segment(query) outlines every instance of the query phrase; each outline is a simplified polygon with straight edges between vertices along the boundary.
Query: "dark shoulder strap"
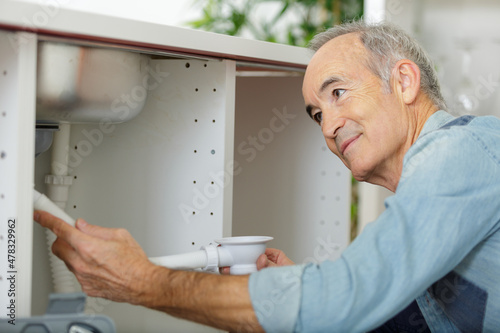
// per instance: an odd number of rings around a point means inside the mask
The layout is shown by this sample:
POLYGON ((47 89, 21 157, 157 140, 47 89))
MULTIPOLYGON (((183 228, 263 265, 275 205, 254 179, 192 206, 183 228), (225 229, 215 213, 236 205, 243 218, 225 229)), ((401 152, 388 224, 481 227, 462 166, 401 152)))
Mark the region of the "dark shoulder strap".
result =
POLYGON ((456 118, 439 128, 442 129, 448 129, 454 126, 463 126, 468 124, 476 117, 471 115, 470 115, 467 115, 463 116, 456 118))

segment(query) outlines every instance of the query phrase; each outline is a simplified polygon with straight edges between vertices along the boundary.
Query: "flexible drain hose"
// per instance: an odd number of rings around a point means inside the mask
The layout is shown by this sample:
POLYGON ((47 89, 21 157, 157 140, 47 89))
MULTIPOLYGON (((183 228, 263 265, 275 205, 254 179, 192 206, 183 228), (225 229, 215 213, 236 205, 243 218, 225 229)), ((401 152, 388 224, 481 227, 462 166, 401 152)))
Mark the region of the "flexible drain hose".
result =
MULTIPOLYGON (((45 177, 46 189, 46 194, 49 201, 42 199, 41 203, 48 205, 53 205, 53 202, 59 209, 58 214, 65 214, 64 218, 67 222, 74 225, 74 220, 64 213, 69 195, 69 189, 72 184, 73 177, 69 176, 68 166, 69 160, 69 149, 71 126, 70 124, 63 123, 59 125, 59 131, 55 132, 52 144, 51 168, 51 173, 45 177)), ((56 237, 50 230, 46 230, 46 234, 49 257, 52 273, 54 293, 67 293, 78 292, 82 289, 76 279, 63 262, 52 253, 51 248, 56 237)))
MULTIPOLYGON (((51 268, 54 287, 54 291, 57 293, 72 293, 80 290, 79 286, 72 272, 66 267, 65 263, 54 255, 51 250, 51 247, 56 238, 55 234, 49 230, 46 234, 47 238, 47 243, 49 251, 49 259, 51 268)), ((44 195, 34 190, 33 200, 34 210, 40 210, 47 211, 73 226, 74 226, 76 221, 67 214, 58 206, 44 195)))

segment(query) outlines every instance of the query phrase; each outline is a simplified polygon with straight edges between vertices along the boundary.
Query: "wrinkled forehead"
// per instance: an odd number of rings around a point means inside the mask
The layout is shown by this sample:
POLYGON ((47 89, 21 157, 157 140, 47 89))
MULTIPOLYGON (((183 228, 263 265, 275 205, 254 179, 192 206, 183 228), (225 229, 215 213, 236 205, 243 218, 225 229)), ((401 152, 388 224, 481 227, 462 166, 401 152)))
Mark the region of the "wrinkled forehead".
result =
POLYGON ((359 38, 359 34, 355 33, 348 34, 339 36, 327 42, 313 55, 307 68, 304 79, 304 88, 314 86, 314 82, 321 82, 325 76, 345 74, 365 64, 367 59, 367 52, 359 38))
POLYGON ((327 42, 316 52, 314 57, 317 56, 319 57, 330 54, 341 56, 346 54, 350 56, 355 55, 364 55, 366 51, 365 47, 361 41, 359 33, 348 33, 334 38, 327 42))

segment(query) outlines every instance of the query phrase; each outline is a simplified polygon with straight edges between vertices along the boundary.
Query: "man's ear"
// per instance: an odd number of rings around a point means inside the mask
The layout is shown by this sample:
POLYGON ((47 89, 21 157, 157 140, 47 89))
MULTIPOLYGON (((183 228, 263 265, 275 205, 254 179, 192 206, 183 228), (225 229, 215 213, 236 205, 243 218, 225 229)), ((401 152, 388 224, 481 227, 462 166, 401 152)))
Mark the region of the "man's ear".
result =
POLYGON ((396 63, 393 69, 393 79, 394 89, 400 94, 403 101, 406 105, 412 104, 415 100, 420 90, 420 70, 418 66, 412 61, 407 59, 402 59, 396 63))

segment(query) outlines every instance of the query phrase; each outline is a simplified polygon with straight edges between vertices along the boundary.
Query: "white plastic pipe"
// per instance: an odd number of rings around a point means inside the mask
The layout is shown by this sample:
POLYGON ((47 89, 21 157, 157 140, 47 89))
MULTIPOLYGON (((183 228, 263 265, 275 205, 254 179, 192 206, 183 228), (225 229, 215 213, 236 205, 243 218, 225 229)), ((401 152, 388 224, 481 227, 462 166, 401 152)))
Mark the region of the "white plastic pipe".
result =
POLYGON ((188 253, 159 257, 153 257, 148 259, 152 262, 157 265, 163 266, 174 269, 189 270, 203 268, 207 267, 208 262, 208 258, 206 250, 201 250, 188 253))
MULTIPOLYGON (((248 274, 257 271, 256 262, 258 257, 265 252, 267 242, 273 239, 272 237, 258 236, 245 236, 241 237, 229 237, 215 240, 220 246, 209 245, 201 248, 201 250, 187 253, 168 256, 148 258, 155 264, 174 269, 192 270, 193 269, 201 269, 209 271, 216 271, 218 267, 224 267, 229 266, 231 274, 236 275, 248 274)), ((74 226, 75 220, 56 204, 49 199, 44 195, 34 190, 33 194, 34 209, 39 210, 44 210, 74 226)), ((60 266, 56 265, 53 270, 58 282, 65 290, 71 288, 71 283, 74 278, 72 272, 69 277, 60 266)))
POLYGON ((43 194, 42 194, 35 190, 33 190, 33 204, 35 210, 41 210, 46 211, 55 216, 63 220, 69 224, 75 227, 75 220, 56 204, 43 194))
MULTIPOLYGON (((48 211, 52 209, 54 215, 61 218, 74 226, 74 220, 64 212, 69 196, 69 188, 72 184, 72 177, 68 176, 69 147, 70 137, 70 124, 63 123, 59 125, 59 131, 55 131, 52 146, 51 174, 45 176, 46 189, 47 197, 41 199, 39 204, 47 206, 44 210, 48 211), (61 208, 57 211, 54 206, 61 208)), ((46 230, 46 236, 53 281, 54 291, 57 293, 70 293, 80 291, 80 286, 76 279, 63 262, 52 253, 51 248, 56 237, 50 230, 46 230)))
POLYGON ((59 131, 55 132, 52 147, 51 174, 45 176, 45 181, 47 190, 46 193, 48 198, 59 206, 60 208, 65 209, 69 196, 69 189, 72 184, 73 178, 69 176, 68 166, 69 160, 70 125, 71 124, 59 124, 59 131))
POLYGON ((216 271, 218 267, 224 267, 229 266, 232 275, 239 275, 248 274, 257 271, 256 262, 258 257, 265 252, 266 243, 274 238, 270 237, 258 236, 246 236, 244 237, 231 237, 214 240, 221 245, 219 246, 210 245, 202 248, 201 250, 187 253, 168 256, 150 258, 150 262, 173 269, 182 269, 186 270, 197 269, 201 269, 209 271, 216 271))
POLYGON ((214 241, 220 245, 219 249, 221 265, 218 267, 230 266, 230 271, 232 275, 237 275, 248 274, 257 271, 256 261, 259 256, 265 253, 266 243, 272 240, 274 237, 260 236, 241 236, 239 237, 229 237, 216 240, 214 241), (230 256, 232 262, 223 262, 223 255, 230 256))
MULTIPOLYGON (((54 289, 55 293, 70 293, 79 291, 80 289, 79 285, 74 276, 69 270, 62 260, 56 257, 51 251, 51 247, 56 238, 55 234, 48 229, 46 235, 47 239, 47 243, 49 251, 49 258, 52 274, 54 289)), ((70 225, 75 226, 75 220, 56 204, 46 197, 45 195, 33 190, 33 205, 35 210, 41 210, 46 211, 70 224, 70 225)))
POLYGON ((59 126, 59 130, 54 133, 54 137, 52 145, 52 153, 51 174, 57 175, 68 176, 69 147, 70 137, 70 124, 61 123, 59 126))

